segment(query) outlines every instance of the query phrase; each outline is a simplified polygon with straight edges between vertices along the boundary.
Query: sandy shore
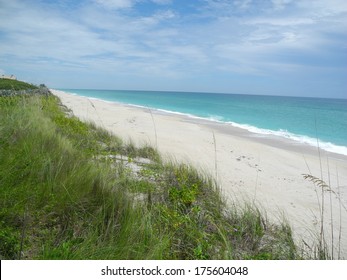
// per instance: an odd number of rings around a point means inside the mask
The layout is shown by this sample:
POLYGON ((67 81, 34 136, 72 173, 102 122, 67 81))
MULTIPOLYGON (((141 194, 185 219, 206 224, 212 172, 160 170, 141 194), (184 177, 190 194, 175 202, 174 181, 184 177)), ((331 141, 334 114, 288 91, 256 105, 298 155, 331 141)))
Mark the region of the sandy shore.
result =
MULTIPOLYGON (((163 154, 165 158, 193 164, 197 168, 210 175, 216 176, 224 194, 230 203, 246 200, 250 203, 254 203, 266 211, 268 218, 275 221, 280 220, 285 216, 292 226, 293 230, 298 241, 304 238, 309 245, 320 230, 320 206, 322 205, 320 189, 307 180, 303 178, 302 174, 311 174, 320 178, 322 173, 324 181, 330 182, 331 187, 335 193, 340 193, 340 199, 346 208, 347 202, 347 157, 322 151, 319 156, 318 149, 300 144, 278 137, 267 137, 228 125, 201 120, 178 115, 170 114, 134 107, 82 97, 65 93, 61 91, 52 90, 73 113, 82 120, 92 121, 102 127, 111 131, 126 141, 131 139, 137 145, 148 143, 157 148, 163 154)), ((325 193, 324 202, 324 227, 326 231, 326 238, 330 248, 333 231, 334 256, 337 257, 339 242, 342 256, 347 259, 347 212, 339 202, 335 194, 325 193)))

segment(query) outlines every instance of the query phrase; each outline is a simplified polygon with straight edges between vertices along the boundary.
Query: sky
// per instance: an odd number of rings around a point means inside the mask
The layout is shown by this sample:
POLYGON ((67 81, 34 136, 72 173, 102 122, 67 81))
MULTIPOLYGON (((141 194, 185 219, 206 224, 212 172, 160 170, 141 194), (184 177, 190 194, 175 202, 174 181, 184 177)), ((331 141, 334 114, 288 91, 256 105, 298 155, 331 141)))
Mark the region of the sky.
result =
POLYGON ((0 74, 15 75, 18 79, 37 84, 43 83, 52 88, 112 89, 209 92, 319 97, 347 98, 347 1, 343 0, 84 0, 0 0, 0 74))

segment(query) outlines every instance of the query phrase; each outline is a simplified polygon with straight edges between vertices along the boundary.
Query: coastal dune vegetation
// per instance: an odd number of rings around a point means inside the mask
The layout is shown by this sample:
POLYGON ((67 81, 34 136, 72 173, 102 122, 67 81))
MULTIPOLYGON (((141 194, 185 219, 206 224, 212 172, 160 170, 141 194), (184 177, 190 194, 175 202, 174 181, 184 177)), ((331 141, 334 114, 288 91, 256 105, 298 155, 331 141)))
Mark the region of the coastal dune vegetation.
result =
POLYGON ((199 172, 190 165, 164 160, 156 150, 149 146, 138 147, 121 139, 96 125, 79 121, 44 85, 36 86, 16 81, 0 79, 0 159, 0 259, 296 259, 326 257, 319 254, 304 251, 295 244, 290 227, 285 220, 278 224, 270 223, 264 214, 251 204, 227 206, 213 177, 199 172))

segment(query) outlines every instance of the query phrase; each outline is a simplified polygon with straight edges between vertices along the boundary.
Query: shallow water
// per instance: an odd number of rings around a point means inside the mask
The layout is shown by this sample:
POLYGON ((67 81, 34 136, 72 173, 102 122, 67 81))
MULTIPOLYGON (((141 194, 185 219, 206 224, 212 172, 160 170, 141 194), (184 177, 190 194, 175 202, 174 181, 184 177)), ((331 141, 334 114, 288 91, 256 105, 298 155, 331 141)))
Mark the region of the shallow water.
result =
POLYGON ((150 108, 172 113, 189 115, 193 117, 208 119, 218 122, 222 122, 246 129, 253 132, 265 135, 277 135, 314 146, 319 143, 320 148, 332 152, 347 155, 347 99, 330 99, 295 97, 264 96, 256 95, 223 94, 213 93, 167 92, 139 91, 102 90, 64 89, 64 91, 79 95, 113 102, 117 102, 150 108))

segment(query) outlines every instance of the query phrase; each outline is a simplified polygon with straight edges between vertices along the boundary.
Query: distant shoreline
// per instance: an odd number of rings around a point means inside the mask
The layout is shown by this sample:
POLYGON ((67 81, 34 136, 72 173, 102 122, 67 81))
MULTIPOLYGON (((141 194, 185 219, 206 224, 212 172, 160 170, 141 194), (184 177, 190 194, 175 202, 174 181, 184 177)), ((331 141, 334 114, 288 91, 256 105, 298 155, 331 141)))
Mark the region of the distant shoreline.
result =
MULTIPOLYGON (((320 152, 329 155, 329 157, 335 157, 343 160, 347 160, 347 146, 342 146, 318 139, 306 135, 302 135, 280 130, 275 130, 260 128, 254 125, 237 123, 233 121, 220 120, 217 116, 204 117, 189 113, 158 108, 158 107, 153 108, 148 106, 115 100, 110 100, 110 98, 105 96, 105 98, 85 95, 83 93, 84 90, 74 90, 78 92, 66 92, 70 94, 88 98, 92 100, 98 100, 104 102, 137 108, 147 111, 150 109, 158 114, 176 115, 189 121, 215 126, 226 133, 236 133, 234 129, 240 129, 246 132, 242 134, 250 136, 273 146, 274 145, 282 144, 289 146, 282 148, 289 149, 294 149, 300 152, 302 148, 312 150, 313 153, 318 153, 317 141, 319 144, 320 152)), ((90 90, 93 92, 98 92, 98 90, 90 90)), ((177 92, 179 94, 183 94, 185 92, 177 92)), ((146 91, 134 91, 137 92, 148 92, 146 91)), ((111 91, 114 92, 124 92, 122 91, 111 91)), ((133 91, 129 91, 131 95, 133 91)), ((292 99, 296 97, 288 97, 292 99)), ((168 92, 169 93, 176 93, 176 92, 168 92)), ((102 93, 105 90, 101 90, 102 93)), ((152 93, 149 90, 148 93, 152 93)))
MULTIPOLYGON (((297 145, 269 137, 262 138, 242 129, 206 121, 199 120, 177 115, 160 113, 143 108, 138 108, 79 96, 60 91, 52 90, 73 113, 82 120, 92 121, 126 140, 130 140, 138 145, 149 144, 157 148, 167 159, 171 159, 192 164, 204 173, 216 175, 225 197, 232 203, 239 201, 252 201, 266 211, 269 219, 276 220, 283 214, 293 226, 294 234, 299 241, 301 237, 310 240, 319 227, 316 219, 319 215, 319 207, 314 185, 303 178, 302 174, 311 174, 319 178, 323 173, 323 180, 331 179, 331 188, 337 192, 336 180, 338 176, 342 202, 347 205, 347 162, 346 157, 323 152, 319 156, 317 150, 311 147, 303 145, 297 145)), ((342 250, 347 254, 347 213, 344 211, 342 219, 342 250)), ((335 198, 332 206, 336 233, 339 229, 339 212, 338 201, 335 198)), ((325 228, 330 229, 329 219, 325 228)))
POLYGON ((92 90, 113 91, 120 91, 131 92, 135 91, 144 92, 148 92, 169 93, 184 93, 203 94, 207 94, 228 95, 237 95, 242 96, 246 95, 251 96, 260 96, 277 97, 282 98, 280 97, 293 98, 317 99, 321 99, 326 100, 324 99, 340 100, 347 101, 347 98, 327 97, 310 96, 288 95, 284 95, 262 94, 241 93, 223 92, 217 92, 199 91, 167 90, 149 90, 127 89, 110 89, 100 88, 102 89, 96 88, 55 88, 52 90, 56 90, 66 92, 77 90, 92 90))

